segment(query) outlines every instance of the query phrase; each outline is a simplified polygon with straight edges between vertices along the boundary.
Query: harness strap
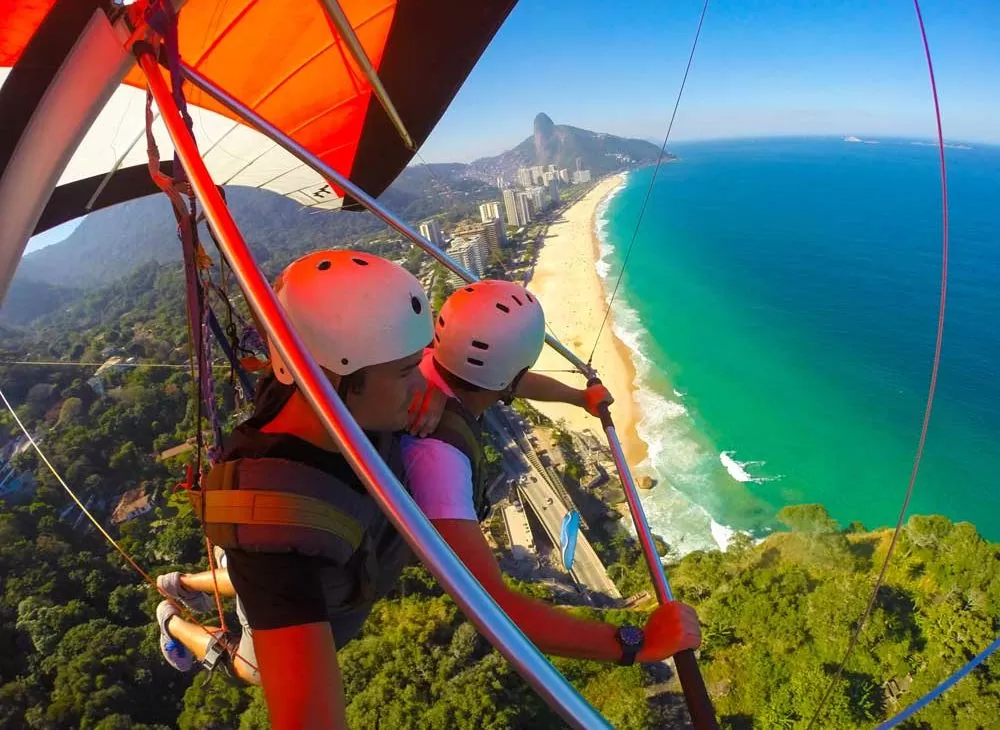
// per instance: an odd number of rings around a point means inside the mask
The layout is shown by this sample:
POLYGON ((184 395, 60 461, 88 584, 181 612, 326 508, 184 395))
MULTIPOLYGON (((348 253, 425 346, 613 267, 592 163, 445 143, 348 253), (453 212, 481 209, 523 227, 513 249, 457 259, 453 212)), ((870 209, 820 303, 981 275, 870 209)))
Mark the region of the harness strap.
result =
POLYGON ((205 525, 210 532, 222 530, 235 532, 236 525, 269 526, 280 526, 321 530, 341 538, 355 550, 362 544, 363 529, 357 521, 332 505, 320 499, 278 491, 262 490, 210 490, 202 495, 205 525))
POLYGON ((485 458, 481 440, 482 436, 481 429, 474 427, 475 422, 470 414, 463 413, 461 404, 452 399, 448 401, 437 428, 431 437, 447 443, 462 452, 470 461, 472 469, 473 503, 479 518, 483 519, 489 511, 485 493, 485 458))
POLYGON ((229 636, 224 632, 214 632, 211 636, 203 658, 200 663, 211 673, 217 668, 221 668, 225 676, 232 678, 234 674, 234 669, 232 665, 231 649, 229 645, 229 636))
POLYGON ((234 547, 240 544, 237 526, 274 526, 320 530, 344 541, 355 551, 361 546, 364 539, 364 529, 358 520, 327 501, 310 496, 278 490, 238 489, 238 472, 240 459, 218 462, 202 480, 203 490, 190 490, 188 494, 196 511, 201 517, 205 531, 211 541, 223 547, 234 547))

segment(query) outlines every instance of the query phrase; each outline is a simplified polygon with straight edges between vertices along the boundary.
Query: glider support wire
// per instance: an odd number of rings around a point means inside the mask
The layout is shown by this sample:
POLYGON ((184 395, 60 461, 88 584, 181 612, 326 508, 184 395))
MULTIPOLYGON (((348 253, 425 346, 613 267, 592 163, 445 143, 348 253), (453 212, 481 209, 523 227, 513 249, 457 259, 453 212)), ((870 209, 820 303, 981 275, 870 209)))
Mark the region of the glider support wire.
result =
POLYGON ((914 490, 924 451, 936 390, 941 358, 947 298, 949 247, 949 215, 946 155, 939 101, 931 53, 919 1, 913 0, 917 20, 925 54, 935 114, 939 158, 942 216, 941 274, 939 292, 939 302, 934 351, 924 413, 916 450, 907 487, 891 539, 865 609, 855 626, 843 657, 839 664, 805 730, 810 730, 816 723, 842 676, 848 660, 859 641, 862 632, 874 609, 902 531, 909 504, 914 490))
MULTIPOLYGON (((21 420, 4 393, 0 389, 0 398, 18 426, 42 461, 76 505, 105 539, 146 582, 170 603, 186 621, 193 624, 210 636, 216 636, 220 630, 207 627, 196 619, 186 607, 177 601, 160 588, 157 583, 108 532, 69 486, 42 450, 30 432, 21 420)), ((242 661, 253 670, 257 670, 256 666, 241 656, 233 648, 232 653, 233 658, 242 661)), ((209 560, 213 559, 210 552, 209 560)))
MULTIPOLYGON (((418 234, 414 229, 381 205, 344 175, 330 166, 250 109, 189 66, 182 64, 182 71, 190 82, 236 114, 339 187, 386 224, 423 249, 444 266, 467 282, 474 283, 478 278, 436 246, 418 234)), ((670 600, 671 593, 642 508, 635 483, 625 459, 619 440, 609 414, 606 421, 612 425, 605 431, 629 503, 638 534, 650 536, 648 541, 640 541, 647 563, 650 567, 660 600, 670 600)), ((688 706, 694 719, 697 714, 701 724, 696 723, 697 730, 706 730, 717 727, 714 714, 692 651, 674 658, 686 695, 690 686, 693 696, 701 699, 688 706), (706 708, 705 712, 698 711, 697 707, 706 708)), ((590 380, 596 377, 595 371, 548 332, 545 341, 571 363, 590 380)))
POLYGON ((407 149, 414 151, 417 149, 413 140, 370 61, 359 39, 337 0, 320 0, 325 12, 349 50, 351 55, 357 63, 390 120, 393 124, 407 149))
MULTIPOLYGON (((107 172, 90 198, 84 208, 87 213, 91 212, 98 199, 114 175, 121 167, 125 160, 139 142, 143 140, 146 136, 146 129, 144 127, 116 160, 111 169, 107 172)), ((158 111, 154 116, 154 120, 158 115, 158 111)))
POLYGON ((943 694, 991 656, 1000 646, 1000 636, 985 649, 929 692, 892 718, 877 726, 874 730, 890 730, 911 717, 943 694))
MULTIPOLYGON (((339 449, 381 509, 419 557, 484 636, 489 639, 542 698, 574 728, 610 728, 607 722, 565 679, 501 609, 449 547, 396 478, 353 418, 290 324, 272 289, 260 270, 210 176, 180 113, 153 54, 139 45, 137 57, 173 143, 208 220, 218 236, 220 246, 248 301, 292 372, 294 380, 339 449)), ((274 128, 262 129, 254 113, 185 66, 183 71, 191 81, 286 148, 293 143, 274 128)), ((312 166, 315 158, 298 157, 312 166)))
POLYGON ((651 178, 644 197, 616 282, 600 325, 587 363, 592 362, 595 353, 602 333, 612 310, 613 303, 625 274, 626 268, 658 175, 677 114, 694 58, 707 12, 710 0, 705 0, 701 12, 685 69, 672 112, 651 178))

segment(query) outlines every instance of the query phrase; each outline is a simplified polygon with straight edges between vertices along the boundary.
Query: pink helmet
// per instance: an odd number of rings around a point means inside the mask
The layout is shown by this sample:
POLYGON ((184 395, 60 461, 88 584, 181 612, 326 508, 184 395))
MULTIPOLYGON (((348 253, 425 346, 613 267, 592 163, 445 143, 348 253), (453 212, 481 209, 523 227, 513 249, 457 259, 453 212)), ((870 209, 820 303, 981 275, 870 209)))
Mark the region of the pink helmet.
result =
MULTIPOLYGON (((433 333, 429 303, 419 281, 401 266, 372 254, 342 250, 321 250, 304 256, 291 263, 282 273, 276 286, 277 297, 306 346, 321 366, 338 375, 344 376, 370 365, 393 361, 416 353, 429 344, 433 333)), ((269 338, 268 343, 275 375, 281 383, 292 384, 292 375, 269 338)))
POLYGON ((521 371, 532 366, 539 356, 544 343, 545 323, 541 305, 525 288, 512 282, 497 280, 484 280, 459 288, 445 302, 435 324, 434 357, 440 366, 471 384, 493 391, 501 391, 507 388, 521 371))

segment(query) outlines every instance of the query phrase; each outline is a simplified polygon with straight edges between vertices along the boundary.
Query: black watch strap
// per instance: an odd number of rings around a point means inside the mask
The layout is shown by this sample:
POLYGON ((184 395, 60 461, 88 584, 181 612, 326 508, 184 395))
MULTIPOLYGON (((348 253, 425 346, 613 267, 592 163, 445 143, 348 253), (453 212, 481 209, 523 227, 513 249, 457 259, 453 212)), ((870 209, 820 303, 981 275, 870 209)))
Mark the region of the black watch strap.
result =
POLYGON ((622 648, 623 655, 618 663, 623 666, 629 666, 634 664, 637 655, 644 645, 644 634, 641 628, 633 626, 626 625, 619 628, 615 636, 622 648))

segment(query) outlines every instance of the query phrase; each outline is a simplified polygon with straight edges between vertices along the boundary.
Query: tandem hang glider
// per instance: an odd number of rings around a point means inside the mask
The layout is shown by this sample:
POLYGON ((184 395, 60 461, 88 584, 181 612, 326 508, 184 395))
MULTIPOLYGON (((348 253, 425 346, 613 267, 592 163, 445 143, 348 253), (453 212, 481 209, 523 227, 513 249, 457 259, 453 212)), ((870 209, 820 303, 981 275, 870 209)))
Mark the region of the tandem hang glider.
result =
MULTIPOLYGON (((192 340, 213 320, 202 275, 195 270, 197 202, 254 315, 287 364, 297 384, 369 492, 423 562, 487 639, 573 728, 608 728, 608 724, 522 633, 456 557, 379 456, 296 335, 225 204, 220 186, 241 185, 266 189, 318 209, 366 208, 468 282, 474 276, 375 200, 401 172, 430 133, 514 5, 515 0, 171 0, 0 0, 0 301, 4 297, 30 237, 88 212, 163 190, 175 205, 185 257, 192 340), (190 220, 180 195, 190 196, 190 220)), ((601 419, 660 602, 673 597, 606 405, 601 419)), ((718 725, 693 653, 687 650, 673 657, 695 726, 700 730, 718 725)), ((551 336, 547 341, 593 382, 595 371, 551 336)), ((575 525, 567 525, 565 560, 571 564, 575 525)), ((211 344, 198 348, 199 378, 211 344)))

